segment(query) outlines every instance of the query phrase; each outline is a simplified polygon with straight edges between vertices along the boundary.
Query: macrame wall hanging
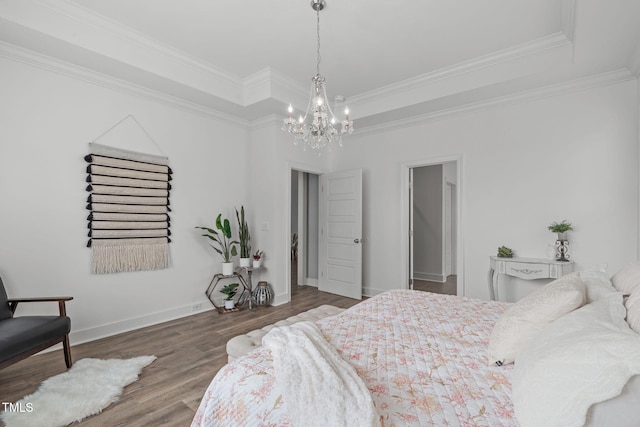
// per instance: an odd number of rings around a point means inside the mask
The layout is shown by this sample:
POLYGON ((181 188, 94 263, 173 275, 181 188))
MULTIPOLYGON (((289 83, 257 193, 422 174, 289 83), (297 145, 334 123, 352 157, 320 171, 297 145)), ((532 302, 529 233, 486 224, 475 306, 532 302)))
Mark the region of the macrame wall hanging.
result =
POLYGON ((92 250, 92 257, 91 269, 92 273, 112 273, 130 271, 163 269, 169 267, 170 219, 169 195, 172 171, 168 164, 168 157, 135 152, 89 142, 89 154, 84 158, 88 162, 87 171, 87 185, 86 189, 89 193, 87 208, 90 212, 88 217, 89 239, 87 246, 92 250))

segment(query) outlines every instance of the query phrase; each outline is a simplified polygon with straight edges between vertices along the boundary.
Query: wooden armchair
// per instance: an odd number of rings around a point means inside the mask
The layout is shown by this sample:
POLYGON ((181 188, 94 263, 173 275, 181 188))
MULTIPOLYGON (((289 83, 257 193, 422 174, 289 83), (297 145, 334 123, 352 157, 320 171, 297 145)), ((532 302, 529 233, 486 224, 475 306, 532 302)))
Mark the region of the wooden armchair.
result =
POLYGON ((65 362, 68 369, 72 366, 69 338, 70 326, 70 318, 66 316, 66 309, 65 302, 73 299, 73 297, 37 298, 8 299, 1 277, 0 279, 0 369, 4 368, 58 343, 63 342, 65 362), (20 302, 58 302, 59 310, 59 316, 23 316, 13 317, 17 307, 20 302))

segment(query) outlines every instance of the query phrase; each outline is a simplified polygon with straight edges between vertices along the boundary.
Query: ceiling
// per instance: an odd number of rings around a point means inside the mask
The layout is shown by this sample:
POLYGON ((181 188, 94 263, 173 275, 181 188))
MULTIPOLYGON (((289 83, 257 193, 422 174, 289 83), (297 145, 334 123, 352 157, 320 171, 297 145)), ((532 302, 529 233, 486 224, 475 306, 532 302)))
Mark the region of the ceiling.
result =
MULTIPOLYGON (((639 0, 367 0, 327 0, 327 7, 320 13, 321 53, 320 72, 326 77, 328 94, 345 96, 357 129, 391 121, 450 109, 613 71, 637 78, 640 67, 639 0)), ((285 112, 286 105, 291 102, 298 108, 306 107, 310 81, 316 70, 316 15, 308 0, 276 0, 272 2, 234 0, 2 0, 0 4, 0 53, 30 57, 45 55, 50 65, 78 74, 99 76, 161 95, 207 111, 213 111, 248 123, 285 112), (73 64, 73 71, 61 64, 73 64)))

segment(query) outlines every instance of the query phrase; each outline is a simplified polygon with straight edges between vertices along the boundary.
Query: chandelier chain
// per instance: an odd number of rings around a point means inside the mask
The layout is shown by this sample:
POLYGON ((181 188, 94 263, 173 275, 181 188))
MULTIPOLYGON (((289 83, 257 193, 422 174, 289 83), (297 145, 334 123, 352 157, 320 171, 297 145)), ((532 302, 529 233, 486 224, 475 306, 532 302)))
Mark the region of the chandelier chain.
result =
POLYGON ((320 48, 320 8, 317 8, 316 12, 317 14, 317 73, 319 76, 320 72, 320 63, 321 59, 320 48))

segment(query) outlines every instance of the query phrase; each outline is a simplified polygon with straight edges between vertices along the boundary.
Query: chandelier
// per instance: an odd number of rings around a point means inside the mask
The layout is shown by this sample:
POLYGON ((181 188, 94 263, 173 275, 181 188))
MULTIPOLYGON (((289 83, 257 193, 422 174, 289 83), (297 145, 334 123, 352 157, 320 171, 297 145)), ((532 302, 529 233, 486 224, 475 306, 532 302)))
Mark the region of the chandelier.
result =
POLYGON ((335 142, 342 147, 342 135, 353 133, 353 121, 349 120, 349 110, 347 106, 344 111, 344 119, 340 121, 336 117, 332 109, 326 92, 325 79, 320 73, 320 12, 326 5, 325 0, 311 0, 311 7, 316 11, 317 19, 317 53, 316 74, 311 80, 311 91, 308 106, 304 115, 300 115, 297 120, 293 118, 293 108, 291 103, 288 108, 289 116, 284 119, 282 129, 294 135, 294 144, 297 145, 302 140, 305 149, 308 147, 315 150, 320 150, 324 148, 331 149, 335 142))

